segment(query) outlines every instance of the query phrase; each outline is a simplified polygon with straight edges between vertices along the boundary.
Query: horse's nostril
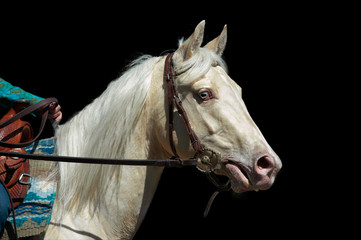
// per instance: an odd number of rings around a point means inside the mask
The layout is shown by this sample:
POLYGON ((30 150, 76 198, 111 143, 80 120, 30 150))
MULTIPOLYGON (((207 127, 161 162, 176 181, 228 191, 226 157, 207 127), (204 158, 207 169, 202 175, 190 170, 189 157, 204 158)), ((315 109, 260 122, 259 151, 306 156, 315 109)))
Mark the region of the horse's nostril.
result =
POLYGON ((272 185, 274 178, 274 176, 277 170, 276 163, 276 159, 272 156, 267 154, 257 159, 255 163, 254 167, 253 184, 255 189, 259 189, 263 190, 267 189, 272 185))
POLYGON ((257 167, 261 169, 271 169, 275 166, 274 165, 272 158, 266 155, 267 156, 264 156, 259 159, 258 159, 257 163, 257 167))

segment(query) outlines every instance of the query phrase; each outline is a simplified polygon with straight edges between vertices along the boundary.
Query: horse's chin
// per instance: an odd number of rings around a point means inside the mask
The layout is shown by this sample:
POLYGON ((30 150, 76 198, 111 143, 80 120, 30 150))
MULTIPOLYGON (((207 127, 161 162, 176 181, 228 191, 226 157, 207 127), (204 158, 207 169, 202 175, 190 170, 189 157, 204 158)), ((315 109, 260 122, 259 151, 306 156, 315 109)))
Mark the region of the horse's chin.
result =
POLYGON ((231 186, 233 191, 237 193, 241 193, 243 192, 257 190, 252 187, 248 175, 245 169, 241 166, 237 164, 233 163, 228 163, 224 166, 226 167, 227 174, 231 181, 231 186))

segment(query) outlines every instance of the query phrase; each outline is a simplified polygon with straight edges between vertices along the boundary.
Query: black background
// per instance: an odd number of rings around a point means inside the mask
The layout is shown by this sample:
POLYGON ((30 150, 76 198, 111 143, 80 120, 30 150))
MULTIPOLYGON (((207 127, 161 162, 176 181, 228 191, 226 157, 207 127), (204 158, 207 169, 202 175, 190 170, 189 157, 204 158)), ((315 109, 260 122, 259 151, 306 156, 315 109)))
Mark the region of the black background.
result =
POLYGON ((40 10, 32 10, 13 8, 10 14, 5 7, 1 9, 0 62, 0 76, 11 83, 39 96, 58 98, 63 110, 63 123, 79 111, 105 90, 106 86, 121 73, 132 60, 143 54, 158 56, 168 50, 176 50, 179 37, 188 37, 201 20, 206 19, 204 44, 219 35, 225 23, 228 27, 228 41, 224 56, 229 68, 229 74, 243 89, 243 97, 251 115, 269 143, 283 162, 283 168, 272 188, 267 191, 246 193, 238 196, 228 192, 220 194, 215 200, 208 218, 202 219, 203 210, 215 188, 197 170, 190 168, 165 170, 147 215, 134 239, 197 239, 239 239, 249 237, 257 239, 272 237, 292 238, 296 236, 310 237, 335 232, 331 225, 337 222, 334 209, 330 212, 328 199, 333 199, 333 193, 324 191, 325 185, 318 168, 321 160, 317 154, 324 137, 318 117, 324 110, 323 106, 325 101, 319 94, 325 82, 325 72, 333 71, 331 67, 324 66, 324 62, 331 54, 328 50, 330 43, 327 36, 333 36, 329 29, 336 24, 327 14, 327 6, 301 5, 256 5, 252 6, 223 4, 217 3, 194 9, 192 5, 187 5, 183 8, 172 6, 162 9, 152 6, 142 6, 142 10, 128 6, 45 6, 40 10))

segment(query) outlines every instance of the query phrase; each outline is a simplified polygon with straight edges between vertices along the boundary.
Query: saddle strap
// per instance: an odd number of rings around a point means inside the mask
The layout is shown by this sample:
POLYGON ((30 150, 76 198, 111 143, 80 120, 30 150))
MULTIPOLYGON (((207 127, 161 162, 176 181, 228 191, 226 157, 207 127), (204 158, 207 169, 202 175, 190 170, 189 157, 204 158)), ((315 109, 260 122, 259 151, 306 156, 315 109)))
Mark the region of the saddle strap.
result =
MULTIPOLYGON (((25 158, 11 157, 0 155, 0 176, 8 191, 15 207, 21 204, 27 193, 29 181, 24 181, 23 177, 28 178, 29 174, 29 160, 25 158)), ((0 121, 0 124, 6 125, 0 129, 0 137, 1 141, 11 144, 15 144, 29 141, 33 139, 33 132, 31 126, 28 122, 18 119, 14 120, 14 116, 21 111, 21 109, 29 105, 29 101, 16 101, 13 106, 8 112, 0 121), (7 125, 2 123, 7 122, 7 125)), ((18 153, 26 153, 25 149, 19 147, 15 148, 8 148, 0 145, 0 151, 18 153)))
POLYGON ((31 144, 38 139, 38 138, 41 134, 43 130, 48 116, 49 110, 49 105, 54 102, 56 103, 58 102, 56 98, 47 98, 37 103, 32 105, 17 113, 16 115, 0 124, 0 129, 4 128, 5 127, 19 119, 37 110, 41 110, 42 114, 41 116, 42 118, 38 133, 32 140, 21 143, 11 143, 3 141, 0 141, 0 146, 10 148, 22 148, 27 146, 31 144))

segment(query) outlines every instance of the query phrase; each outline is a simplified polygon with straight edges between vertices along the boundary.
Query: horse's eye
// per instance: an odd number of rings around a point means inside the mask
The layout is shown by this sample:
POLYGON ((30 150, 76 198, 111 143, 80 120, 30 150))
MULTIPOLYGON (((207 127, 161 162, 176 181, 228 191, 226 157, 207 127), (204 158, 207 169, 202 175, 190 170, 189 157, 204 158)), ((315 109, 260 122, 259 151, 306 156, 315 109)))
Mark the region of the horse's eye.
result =
POLYGON ((212 92, 208 89, 202 89, 198 94, 200 98, 204 101, 205 101, 209 100, 213 98, 212 92))

